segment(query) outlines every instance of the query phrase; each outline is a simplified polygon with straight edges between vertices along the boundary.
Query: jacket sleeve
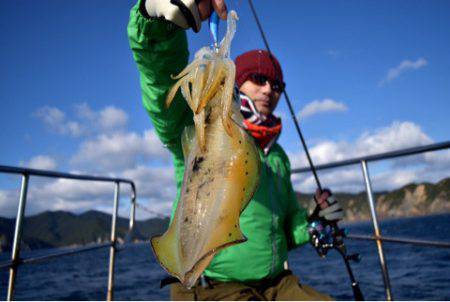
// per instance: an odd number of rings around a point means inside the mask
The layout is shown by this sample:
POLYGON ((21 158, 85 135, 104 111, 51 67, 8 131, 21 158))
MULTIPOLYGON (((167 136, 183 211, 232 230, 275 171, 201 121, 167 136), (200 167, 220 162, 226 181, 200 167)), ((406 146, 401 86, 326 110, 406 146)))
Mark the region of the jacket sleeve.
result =
POLYGON ((289 251, 290 250, 308 242, 310 238, 308 231, 307 211, 299 205, 295 191, 294 191, 290 177, 291 173, 291 169, 288 157, 286 155, 286 160, 288 171, 286 182, 287 183, 288 197, 288 213, 286 219, 285 231, 286 233, 289 251))
POLYGON ((173 153, 179 155, 180 149, 180 139, 181 133, 185 126, 192 123, 192 114, 180 92, 177 93, 170 107, 166 108, 165 104, 166 94, 175 81, 170 77, 179 73, 187 64, 189 56, 185 31, 174 24, 165 20, 146 18, 142 0, 132 8, 127 30, 131 49, 140 74, 140 82, 143 104, 151 119, 157 135, 165 146, 173 153))
POLYGON ((187 64, 189 55, 185 31, 174 24, 165 20, 148 18, 145 11, 144 0, 140 0, 131 10, 127 31, 131 49, 140 74, 140 83, 143 104, 150 117, 156 133, 161 141, 171 152, 173 156, 175 175, 177 186, 177 196, 173 205, 173 212, 177 205, 180 195, 184 170, 184 161, 181 144, 181 134, 185 126, 193 123, 192 113, 180 92, 177 93, 170 107, 166 108, 165 102, 167 93, 175 81, 170 77, 179 73, 187 64))

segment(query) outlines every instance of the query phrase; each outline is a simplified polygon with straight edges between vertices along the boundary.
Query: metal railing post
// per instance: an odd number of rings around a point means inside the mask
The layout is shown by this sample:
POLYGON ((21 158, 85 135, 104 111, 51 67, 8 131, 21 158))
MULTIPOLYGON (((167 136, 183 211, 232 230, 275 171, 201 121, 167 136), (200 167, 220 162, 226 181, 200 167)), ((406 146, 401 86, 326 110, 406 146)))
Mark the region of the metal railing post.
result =
POLYGON ((369 173, 366 160, 362 160, 361 163, 367 193, 371 214, 378 251, 385 289, 386 291, 386 300, 392 301, 393 297, 392 296, 390 283, 387 265, 385 260, 384 255, 382 244, 381 235, 377 218, 374 200, 371 185, 369 173))
POLYGON ((22 174, 22 181, 20 197, 17 214, 16 221, 14 237, 12 252, 11 261, 12 259, 12 264, 10 268, 9 280, 7 296, 7 300, 10 301, 13 299, 15 281, 17 273, 18 263, 20 259, 20 246, 21 242, 23 225, 23 221, 26 203, 29 178, 29 174, 22 174))
POLYGON ((135 188, 136 187, 132 186, 131 207, 130 212, 129 230, 132 231, 134 227, 135 220, 136 202, 136 193, 135 188))
POLYGON ((119 182, 115 182, 115 187, 114 202, 112 219, 111 234, 111 245, 110 249, 109 268, 108 283, 107 300, 112 302, 113 298, 114 278, 115 259, 116 245, 116 227, 118 211, 118 207, 120 190, 119 182))

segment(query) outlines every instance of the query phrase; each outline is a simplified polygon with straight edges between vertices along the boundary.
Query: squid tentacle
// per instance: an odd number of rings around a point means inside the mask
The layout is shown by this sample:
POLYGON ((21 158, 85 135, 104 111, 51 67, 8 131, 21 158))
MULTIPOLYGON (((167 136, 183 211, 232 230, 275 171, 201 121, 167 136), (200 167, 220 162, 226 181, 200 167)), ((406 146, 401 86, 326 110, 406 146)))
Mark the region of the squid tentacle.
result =
POLYGON ((172 79, 179 79, 183 77, 202 64, 207 64, 207 61, 209 60, 204 59, 200 59, 194 61, 185 67, 179 74, 175 76, 171 76, 172 79))
POLYGON ((191 89, 189 85, 193 79, 194 77, 193 75, 189 75, 182 79, 183 81, 181 88, 183 95, 186 100, 186 101, 191 109, 192 110, 194 110, 195 106, 192 96, 191 89))
POLYGON ((210 85, 206 87, 205 86, 204 93, 202 96, 198 107, 196 113, 204 109, 204 108, 208 102, 217 92, 225 76, 223 71, 224 65, 222 61, 220 60, 221 61, 217 61, 214 67, 211 71, 212 76, 212 80, 208 83, 210 83, 210 85))
POLYGON ((208 71, 208 65, 204 64, 206 65, 200 65, 197 69, 196 68, 195 75, 190 82, 192 86, 192 97, 193 105, 191 108, 195 113, 198 109, 200 101, 201 93, 204 87, 205 81, 206 76, 208 71))
POLYGON ((234 37, 234 35, 236 31, 236 20, 238 20, 239 19, 235 11, 231 11, 228 15, 227 22, 227 29, 225 37, 222 40, 220 44, 219 55, 224 58, 229 58, 230 54, 231 42, 234 37))
POLYGON ((205 151, 206 146, 205 131, 205 111, 203 110, 198 114, 194 114, 194 121, 196 132, 197 141, 201 151, 205 151))
POLYGON ((224 83, 222 99, 222 122, 225 129, 228 134, 232 137, 231 124, 231 108, 233 100, 234 85, 235 79, 235 66, 231 60, 225 58, 224 65, 227 70, 227 76, 224 83))
POLYGON ((167 109, 171 104, 174 98, 176 93, 182 84, 183 84, 184 80, 185 79, 180 79, 175 83, 169 91, 166 97, 166 101, 165 103, 167 109))

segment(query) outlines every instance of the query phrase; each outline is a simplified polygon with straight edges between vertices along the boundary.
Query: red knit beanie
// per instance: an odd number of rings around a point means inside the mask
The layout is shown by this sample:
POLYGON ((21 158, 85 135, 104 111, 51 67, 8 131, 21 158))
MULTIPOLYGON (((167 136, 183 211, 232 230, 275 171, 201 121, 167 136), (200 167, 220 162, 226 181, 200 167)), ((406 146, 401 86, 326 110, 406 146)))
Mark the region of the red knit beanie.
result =
POLYGON ((244 53, 239 56, 235 59, 236 69, 236 84, 240 87, 248 79, 251 74, 261 74, 265 76, 269 79, 273 81, 277 80, 283 83, 283 74, 279 63, 275 56, 271 55, 265 50, 253 50, 244 53))

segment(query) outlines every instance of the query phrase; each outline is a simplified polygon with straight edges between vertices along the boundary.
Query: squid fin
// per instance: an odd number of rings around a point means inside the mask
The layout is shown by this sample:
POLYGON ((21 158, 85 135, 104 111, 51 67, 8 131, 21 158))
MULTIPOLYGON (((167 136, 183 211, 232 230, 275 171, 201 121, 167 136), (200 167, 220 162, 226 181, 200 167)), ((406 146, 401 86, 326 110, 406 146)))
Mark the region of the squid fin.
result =
POLYGON ((176 224, 176 217, 170 225, 168 230, 162 235, 153 237, 151 240, 151 246, 156 257, 158 261, 161 265, 168 273, 173 275, 181 280, 183 274, 182 269, 182 260, 179 254, 178 238, 175 226, 176 224))
POLYGON ((238 219, 230 219, 225 220, 217 226, 217 236, 213 236, 201 253, 203 256, 194 263, 189 269, 186 265, 192 259, 187 259, 180 254, 179 243, 179 239, 176 233, 176 227, 177 222, 174 220, 167 231, 161 236, 156 236, 151 239, 151 246, 158 261, 165 270, 170 274, 178 278, 185 287, 190 288, 194 285, 202 273, 210 263, 216 253, 224 248, 247 240, 238 226, 238 219), (237 227, 230 231, 230 223, 237 227))

